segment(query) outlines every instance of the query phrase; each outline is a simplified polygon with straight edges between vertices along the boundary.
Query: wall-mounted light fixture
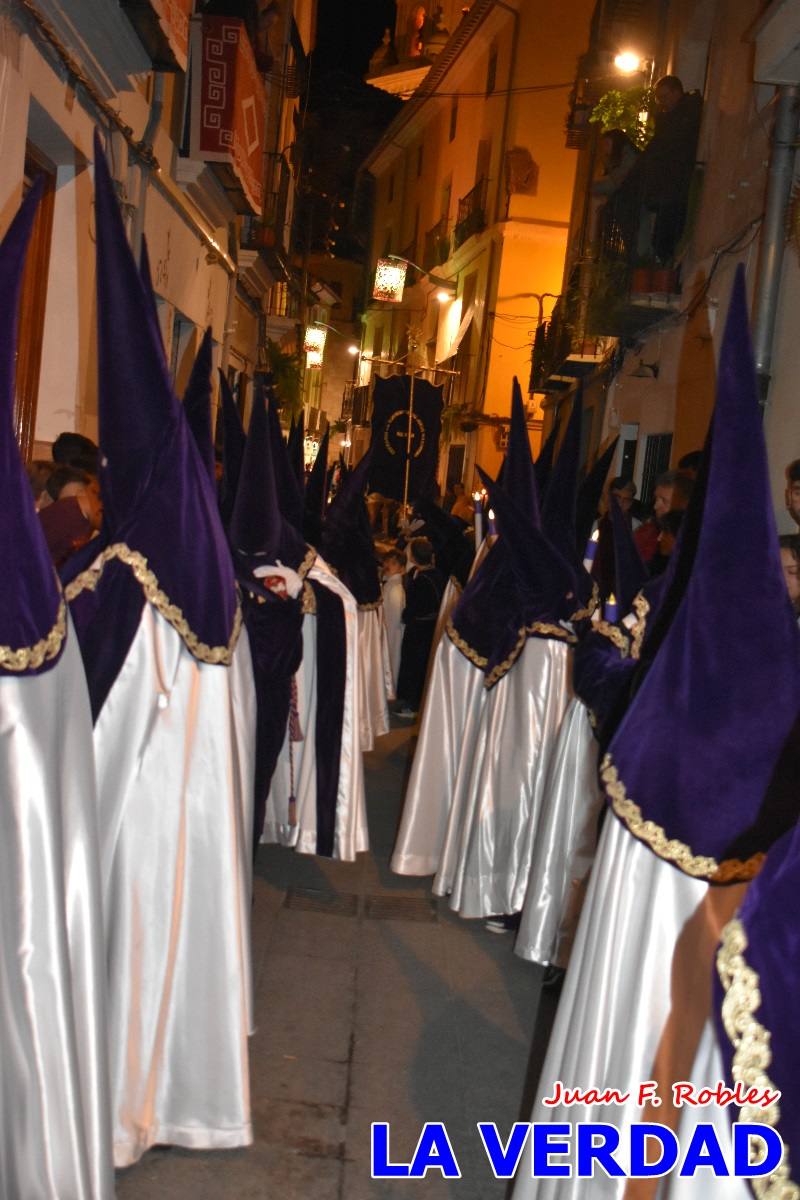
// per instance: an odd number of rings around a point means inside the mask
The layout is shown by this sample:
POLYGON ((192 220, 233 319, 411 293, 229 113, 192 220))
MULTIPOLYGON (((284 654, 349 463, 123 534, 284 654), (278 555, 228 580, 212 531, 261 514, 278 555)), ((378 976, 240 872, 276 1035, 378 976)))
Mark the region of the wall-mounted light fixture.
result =
POLYGON ((373 299, 398 303, 402 301, 408 267, 411 267, 423 275, 438 289, 436 299, 441 302, 452 299, 456 290, 456 282, 432 274, 410 260, 394 255, 389 255, 377 260, 373 293, 373 299))

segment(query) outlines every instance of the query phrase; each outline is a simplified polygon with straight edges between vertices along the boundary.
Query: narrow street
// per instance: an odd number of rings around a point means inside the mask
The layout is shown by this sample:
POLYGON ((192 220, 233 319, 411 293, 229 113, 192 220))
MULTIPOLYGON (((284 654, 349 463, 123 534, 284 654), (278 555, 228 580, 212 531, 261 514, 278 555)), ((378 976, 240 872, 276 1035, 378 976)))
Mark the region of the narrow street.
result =
POLYGON ((513 956, 513 937, 488 933, 481 922, 465 922, 452 915, 444 902, 431 901, 428 881, 392 876, 388 866, 413 736, 407 726, 394 729, 365 760, 372 850, 353 865, 310 858, 276 847, 262 847, 258 860, 253 918, 256 1034, 251 1043, 251 1079, 255 1141, 247 1151, 206 1153, 157 1148, 117 1179, 118 1200, 311 1200, 390 1200, 411 1195, 484 1200, 505 1197, 507 1185, 494 1179, 474 1125, 479 1120, 495 1120, 504 1139, 513 1120, 530 1118, 531 1097, 553 1012, 549 997, 539 1006, 540 970, 513 956), (409 1161, 424 1120, 445 1121, 463 1178, 446 1182, 432 1171, 425 1182, 370 1180, 370 1123, 390 1121, 392 1161, 409 1161))

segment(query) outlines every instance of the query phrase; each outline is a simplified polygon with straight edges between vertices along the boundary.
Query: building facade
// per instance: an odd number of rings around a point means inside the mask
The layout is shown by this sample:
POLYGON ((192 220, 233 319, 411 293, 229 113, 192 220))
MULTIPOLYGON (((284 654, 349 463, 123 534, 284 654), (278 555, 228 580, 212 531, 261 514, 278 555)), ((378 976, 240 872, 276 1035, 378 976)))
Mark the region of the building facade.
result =
POLYGON ((227 373, 245 413, 276 291, 288 280, 293 178, 288 155, 302 69, 313 40, 314 0, 278 5, 196 3, 192 0, 76 0, 68 5, 51 0, 6 0, 0 10, 0 229, 6 228, 28 184, 44 174, 45 188, 26 279, 20 338, 16 424, 24 455, 46 456, 55 437, 66 429, 97 437, 94 271, 91 162, 93 129, 100 128, 136 254, 146 242, 167 357, 180 395, 205 327, 212 327, 215 363, 227 373))
MULTIPOLYGON (((534 330, 550 313, 561 288, 576 162, 564 143, 564 117, 575 64, 588 36, 591 3, 550 6, 537 2, 478 0, 459 20, 448 41, 425 67, 417 88, 365 164, 374 188, 371 269, 387 253, 402 256, 425 270, 411 270, 401 304, 370 302, 366 311, 358 383, 366 389, 373 374, 399 371, 409 362, 446 389, 440 479, 442 486, 462 478, 471 486, 475 461, 490 472, 498 468, 505 445, 513 377, 527 390, 534 330)), ((542 414, 537 397, 529 396, 529 422, 534 450, 538 445, 542 414)), ((397 36, 399 43, 407 15, 400 5, 397 36)), ((363 391, 353 408, 365 408, 363 391)))
POLYGON ((784 511, 784 468, 800 454, 800 418, 796 398, 798 342, 794 334, 800 298, 800 267, 792 201, 798 119, 797 86, 800 81, 800 4, 795 0, 700 0, 696 4, 680 0, 603 0, 597 6, 574 92, 568 137, 577 150, 576 186, 562 293, 570 296, 570 311, 558 313, 546 340, 551 350, 541 367, 547 425, 562 402, 561 381, 576 373, 575 365, 588 344, 596 351, 597 365, 585 381, 587 457, 613 435, 620 435, 615 471, 632 476, 645 500, 650 496, 657 474, 703 444, 714 399, 716 359, 736 267, 744 263, 752 306, 754 342, 762 388, 775 508, 783 530, 795 530, 784 511), (587 124, 587 116, 612 88, 627 93, 666 74, 678 75, 686 92, 695 92, 703 107, 694 168, 686 193, 686 219, 671 261, 661 264, 649 255, 633 257, 602 234, 604 198, 592 194, 592 183, 600 177, 600 126, 587 124), (615 70, 613 58, 621 50, 630 50, 642 66, 627 77, 615 70), (652 272, 666 265, 663 277, 652 272))

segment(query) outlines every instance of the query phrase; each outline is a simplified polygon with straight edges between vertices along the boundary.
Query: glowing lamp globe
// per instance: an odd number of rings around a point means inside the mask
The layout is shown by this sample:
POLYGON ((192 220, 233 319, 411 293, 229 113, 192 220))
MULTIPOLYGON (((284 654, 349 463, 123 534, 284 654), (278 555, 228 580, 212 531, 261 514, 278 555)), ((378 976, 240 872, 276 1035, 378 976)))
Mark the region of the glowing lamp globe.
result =
POLYGON ((375 278, 372 296, 374 300, 394 302, 398 303, 402 301, 408 263, 404 260, 398 260, 386 258, 379 258, 376 265, 375 278))

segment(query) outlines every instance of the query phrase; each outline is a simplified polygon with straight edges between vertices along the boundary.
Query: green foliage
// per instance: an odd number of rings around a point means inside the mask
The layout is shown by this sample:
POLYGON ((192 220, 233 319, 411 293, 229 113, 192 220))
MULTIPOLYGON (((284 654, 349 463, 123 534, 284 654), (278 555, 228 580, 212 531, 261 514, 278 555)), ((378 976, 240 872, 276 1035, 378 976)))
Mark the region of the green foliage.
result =
POLYGON ((282 350, 278 342, 267 338, 265 346, 266 369, 272 374, 275 392, 281 408, 292 417, 297 418, 303 406, 301 387, 301 376, 300 355, 282 350))
POLYGON ((602 96, 594 107, 589 118, 590 123, 600 124, 602 132, 619 129, 626 133, 639 150, 643 149, 651 139, 653 132, 653 122, 652 113, 654 102, 653 90, 643 86, 625 90, 611 89, 602 96), (643 121, 642 114, 646 112, 648 116, 643 121))

